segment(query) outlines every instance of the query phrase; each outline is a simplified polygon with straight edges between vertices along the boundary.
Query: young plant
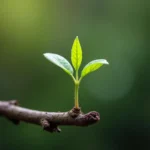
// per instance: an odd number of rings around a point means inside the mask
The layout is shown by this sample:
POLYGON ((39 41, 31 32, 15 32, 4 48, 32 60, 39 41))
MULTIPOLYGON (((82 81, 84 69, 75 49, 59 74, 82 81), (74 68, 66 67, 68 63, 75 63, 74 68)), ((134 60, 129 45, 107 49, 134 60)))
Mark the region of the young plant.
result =
POLYGON ((65 58, 57 54, 49 53, 45 53, 44 56, 50 61, 61 68, 72 77, 73 80, 75 85, 75 108, 78 109, 79 109, 79 96, 78 92, 80 83, 84 76, 85 76, 91 72, 92 72, 96 70, 102 66, 104 64, 110 64, 104 59, 97 59, 90 62, 84 67, 81 73, 80 78, 78 73, 82 60, 82 50, 78 36, 77 36, 74 41, 72 46, 71 55, 71 60, 73 67, 71 65, 65 58), (74 76, 73 66, 75 70, 75 74, 74 76))

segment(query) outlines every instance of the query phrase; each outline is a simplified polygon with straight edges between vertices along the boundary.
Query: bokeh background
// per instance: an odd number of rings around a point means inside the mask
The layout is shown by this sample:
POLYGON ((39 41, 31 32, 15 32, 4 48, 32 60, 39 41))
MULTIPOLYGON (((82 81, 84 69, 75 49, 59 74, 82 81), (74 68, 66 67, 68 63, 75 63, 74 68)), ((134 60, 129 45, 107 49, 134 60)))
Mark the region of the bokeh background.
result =
POLYGON ((41 127, 25 123, 16 126, 4 118, 0 117, 0 150, 24 150, 28 149, 35 150, 56 150, 60 149, 65 150, 75 150, 79 149, 92 150, 134 150, 132 149, 146 150, 150 149, 150 98, 149 94, 150 76, 150 54, 149 49, 150 19, 150 2, 146 0, 76 0, 19 0, 0 0, 0 99, 3 100, 17 99, 22 106, 29 108, 48 111, 68 111, 74 106, 74 86, 72 80, 63 70, 52 64, 43 57, 43 53, 48 52, 58 53, 66 58, 70 61, 70 52, 74 38, 78 35, 83 49, 83 58, 82 69, 85 64, 94 59, 103 58, 108 59, 110 66, 104 66, 99 70, 87 76, 82 80, 80 88, 80 105, 85 113, 92 110, 100 112, 101 118, 99 123, 86 128, 76 127, 61 127, 63 131, 59 134, 53 134, 43 131, 41 127))

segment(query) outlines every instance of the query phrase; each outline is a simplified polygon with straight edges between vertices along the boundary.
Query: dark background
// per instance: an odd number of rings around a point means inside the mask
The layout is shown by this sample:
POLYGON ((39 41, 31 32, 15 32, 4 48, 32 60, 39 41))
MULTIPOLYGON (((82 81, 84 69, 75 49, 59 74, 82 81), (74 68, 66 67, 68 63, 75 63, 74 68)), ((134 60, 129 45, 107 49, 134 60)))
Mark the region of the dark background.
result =
POLYGON ((74 39, 78 34, 83 50, 83 62, 81 68, 90 61, 94 59, 103 58, 108 59, 110 66, 104 66, 99 70, 85 77, 81 83, 80 88, 80 105, 85 113, 92 110, 100 112, 101 116, 101 121, 97 124, 86 128, 76 127, 62 127, 62 133, 58 134, 53 134, 43 131, 41 127, 30 124, 22 123, 17 127, 4 118, 0 117, 0 150, 35 150, 44 150, 49 149, 56 150, 60 149, 71 150, 83 149, 88 150, 134 150, 132 149, 146 150, 150 149, 150 98, 149 94, 150 76, 150 46, 149 42, 150 20, 150 2, 145 0, 75 0, 52 0, 0 0, 0 99, 3 100, 17 99, 22 106, 33 109, 49 111, 68 111, 74 106, 74 86, 71 78, 62 70, 49 62, 43 57, 43 53, 48 52, 58 53, 66 58, 70 61, 71 47, 74 39))

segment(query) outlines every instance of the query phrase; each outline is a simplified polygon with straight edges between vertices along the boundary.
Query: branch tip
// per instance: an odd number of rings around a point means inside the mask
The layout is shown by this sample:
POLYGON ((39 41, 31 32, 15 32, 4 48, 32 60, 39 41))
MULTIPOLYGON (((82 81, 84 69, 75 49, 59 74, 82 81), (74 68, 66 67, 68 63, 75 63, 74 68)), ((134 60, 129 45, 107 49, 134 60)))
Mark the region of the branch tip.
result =
POLYGON ((98 112, 94 111, 90 112, 86 114, 85 113, 84 119, 90 124, 92 124, 98 122, 100 119, 100 114, 98 112))

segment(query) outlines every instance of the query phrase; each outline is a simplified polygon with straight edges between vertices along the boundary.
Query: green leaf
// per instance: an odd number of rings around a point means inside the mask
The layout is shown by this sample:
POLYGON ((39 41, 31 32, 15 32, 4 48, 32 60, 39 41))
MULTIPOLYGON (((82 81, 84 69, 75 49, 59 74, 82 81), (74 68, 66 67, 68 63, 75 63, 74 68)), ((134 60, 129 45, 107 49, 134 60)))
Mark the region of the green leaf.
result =
POLYGON ((73 65, 76 71, 77 70, 78 70, 81 64, 82 60, 82 50, 78 36, 77 36, 74 41, 73 44, 71 52, 71 60, 73 65))
POLYGON ((104 64, 110 64, 106 61, 108 60, 102 59, 96 59, 98 60, 94 60, 88 63, 83 69, 81 74, 81 78, 90 73, 91 72, 95 71, 96 70, 102 66, 104 64))
POLYGON ((73 69, 70 63, 63 57, 57 54, 50 53, 47 53, 43 54, 46 58, 54 64, 60 67, 61 68, 70 75, 72 76, 73 74, 73 69))

